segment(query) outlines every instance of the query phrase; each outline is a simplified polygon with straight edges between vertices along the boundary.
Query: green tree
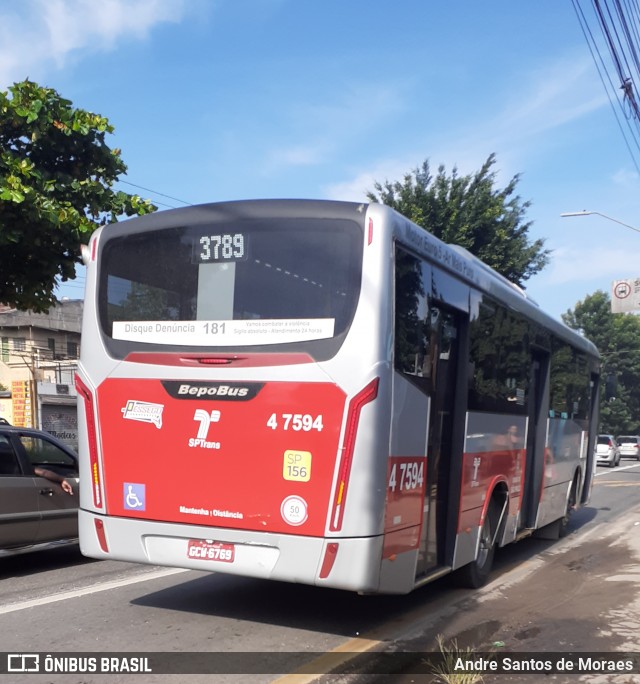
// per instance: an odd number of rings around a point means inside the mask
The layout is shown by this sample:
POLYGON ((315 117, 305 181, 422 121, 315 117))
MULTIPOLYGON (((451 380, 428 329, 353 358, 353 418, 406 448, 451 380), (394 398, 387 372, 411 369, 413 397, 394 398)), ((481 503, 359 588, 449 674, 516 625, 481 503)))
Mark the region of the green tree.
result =
POLYGON ((117 221, 119 216, 147 214, 156 208, 147 200, 111 188, 119 176, 126 173, 126 167, 120 156, 120 150, 110 148, 105 141, 107 135, 113 133, 113 127, 105 117, 75 107, 54 90, 26 80, 0 92, 0 250, 3 258, 0 276, 0 301, 24 310, 45 311, 57 302, 54 293, 57 278, 63 281, 75 278, 75 265, 80 262, 80 245, 87 242, 96 227, 117 221))
POLYGON ((600 415, 601 432, 614 434, 629 433, 635 434, 640 433, 640 318, 633 314, 611 314, 611 303, 609 295, 602 291, 597 291, 577 304, 574 309, 566 312, 562 317, 565 323, 580 332, 597 346, 602 356, 602 376, 600 415))
POLYGON ((549 250, 544 250, 544 240, 529 241, 528 233, 532 223, 525 220, 525 215, 530 203, 522 200, 515 192, 520 177, 516 174, 503 190, 495 187, 495 155, 491 154, 477 173, 461 176, 455 167, 449 177, 441 164, 435 177, 431 172, 428 160, 420 167, 405 175, 402 181, 374 183, 374 192, 367 192, 369 200, 390 206, 443 241, 460 245, 485 262, 511 281, 519 285, 544 268, 549 259, 549 250))

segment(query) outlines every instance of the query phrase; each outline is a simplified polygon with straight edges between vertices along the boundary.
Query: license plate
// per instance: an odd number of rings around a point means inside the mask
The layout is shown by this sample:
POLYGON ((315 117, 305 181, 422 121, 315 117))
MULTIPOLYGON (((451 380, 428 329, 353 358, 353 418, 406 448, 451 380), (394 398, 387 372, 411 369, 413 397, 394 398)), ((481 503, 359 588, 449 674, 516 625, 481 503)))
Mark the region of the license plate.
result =
POLYGON ((214 542, 203 540, 191 539, 188 543, 188 549, 187 553, 188 557, 193 559, 208 560, 222 562, 233 563, 235 555, 235 545, 218 542, 214 542))

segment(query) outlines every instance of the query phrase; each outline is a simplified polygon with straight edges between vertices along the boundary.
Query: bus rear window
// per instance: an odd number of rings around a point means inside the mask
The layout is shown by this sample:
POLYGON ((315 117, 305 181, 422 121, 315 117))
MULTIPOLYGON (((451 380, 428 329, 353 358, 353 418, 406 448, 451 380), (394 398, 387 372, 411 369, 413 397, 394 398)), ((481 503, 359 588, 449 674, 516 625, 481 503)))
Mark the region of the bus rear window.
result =
POLYGON ((362 227, 354 221, 342 219, 273 219, 262 221, 255 220, 224 224, 213 223, 121 235, 103 240, 98 298, 102 331, 111 353, 120 358, 133 350, 205 349, 210 350, 252 347, 252 352, 286 344, 289 351, 306 351, 316 358, 329 358, 337 351, 351 322, 360 292, 362 252, 362 227))

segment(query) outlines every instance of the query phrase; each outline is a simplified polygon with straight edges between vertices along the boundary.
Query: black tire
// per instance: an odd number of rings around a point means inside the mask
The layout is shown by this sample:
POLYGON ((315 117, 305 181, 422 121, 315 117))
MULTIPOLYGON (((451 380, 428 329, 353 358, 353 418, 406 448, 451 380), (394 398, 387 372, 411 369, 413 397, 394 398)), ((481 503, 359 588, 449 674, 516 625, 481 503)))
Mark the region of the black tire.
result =
POLYGON ((458 583, 462 586, 470 588, 478 588, 484 585, 487 581, 490 575, 492 569, 495 552, 495 546, 496 528, 499 518, 499 507, 495 501, 491 501, 480 535, 480 540, 478 552, 478 557, 472 562, 456 571, 458 583))
POLYGON ((573 481, 567 501, 565 515, 560 520, 558 530, 559 539, 565 537, 569 534, 568 528, 571 516, 575 509, 576 501, 577 480, 573 481))

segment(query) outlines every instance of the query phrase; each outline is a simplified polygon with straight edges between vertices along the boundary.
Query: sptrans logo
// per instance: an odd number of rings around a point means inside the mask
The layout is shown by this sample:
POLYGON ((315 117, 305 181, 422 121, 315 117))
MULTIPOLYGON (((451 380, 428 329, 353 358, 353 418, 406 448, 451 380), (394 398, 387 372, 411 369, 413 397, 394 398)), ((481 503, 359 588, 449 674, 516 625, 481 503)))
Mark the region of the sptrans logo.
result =
POLYGON ((220 449, 220 442, 208 441, 208 434, 211 423, 216 423, 220 421, 221 415, 221 411, 214 410, 209 413, 205 410, 201 409, 195 409, 194 420, 200 423, 197 434, 195 438, 190 438, 188 443, 189 447, 195 448, 216 449, 220 449))
POLYGON ((177 381, 162 381, 162 385, 172 398, 184 400, 210 400, 233 401, 247 401, 255 398, 263 386, 263 383, 233 383, 177 381))

